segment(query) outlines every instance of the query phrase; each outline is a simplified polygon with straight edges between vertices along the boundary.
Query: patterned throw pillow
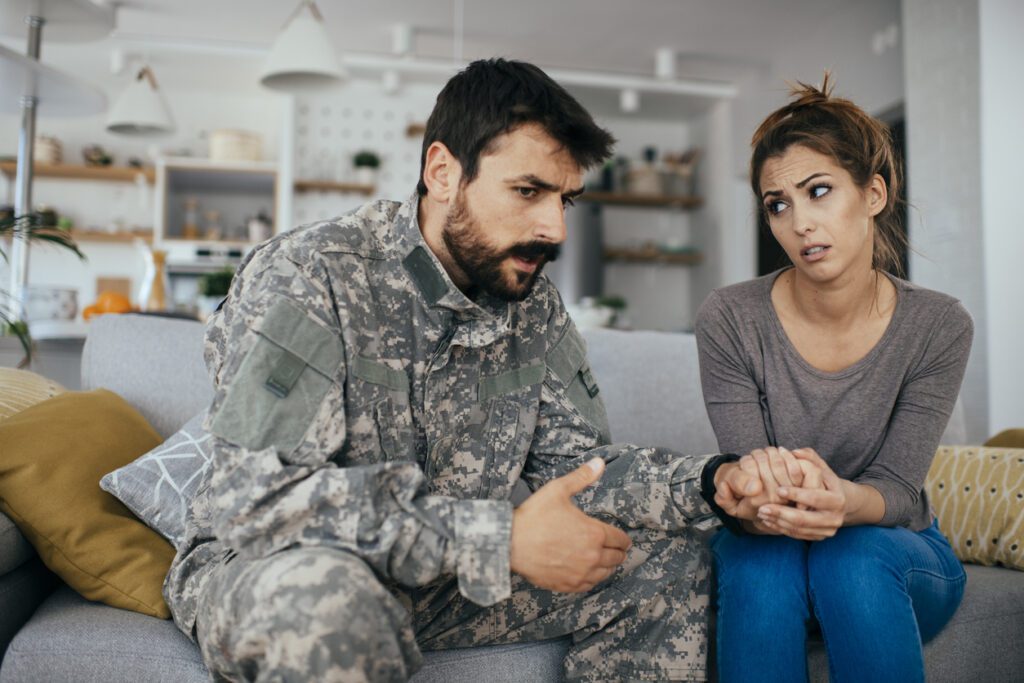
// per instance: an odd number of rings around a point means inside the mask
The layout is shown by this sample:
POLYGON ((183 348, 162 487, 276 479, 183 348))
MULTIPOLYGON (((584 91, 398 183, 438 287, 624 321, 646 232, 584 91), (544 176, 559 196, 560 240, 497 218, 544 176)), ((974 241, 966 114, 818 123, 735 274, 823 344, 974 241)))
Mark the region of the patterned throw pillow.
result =
POLYGON ((987 565, 999 564, 1008 567, 1024 570, 1024 449, 979 447, 975 446, 943 446, 938 449, 925 485, 941 529, 949 540, 958 558, 965 562, 987 565))
POLYGON ((23 410, 46 400, 66 391, 64 387, 56 382, 29 371, 12 368, 0 368, 0 420, 7 418, 23 410))
POLYGON ((104 476, 99 486, 116 497, 147 525, 161 534, 178 548, 183 538, 186 513, 210 462, 210 434, 202 428, 205 411, 191 419, 165 442, 127 465, 104 476))

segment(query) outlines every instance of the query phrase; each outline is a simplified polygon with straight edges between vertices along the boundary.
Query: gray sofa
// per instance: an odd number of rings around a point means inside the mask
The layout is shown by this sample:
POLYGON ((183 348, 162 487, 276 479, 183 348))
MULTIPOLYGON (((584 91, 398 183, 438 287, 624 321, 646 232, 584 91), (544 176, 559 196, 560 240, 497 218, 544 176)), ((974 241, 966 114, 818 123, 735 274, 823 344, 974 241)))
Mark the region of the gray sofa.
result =
MULTIPOLYGON (((83 600, 44 569, 30 546, 6 517, 0 515, 0 651, 7 647, 0 669, 0 683, 37 681, 180 682, 208 680, 197 649, 169 622, 83 600)), ((602 388, 616 440, 672 446, 700 454, 717 450, 701 399, 694 338, 688 335, 597 330, 586 333, 593 370, 602 388)), ((201 355, 202 328, 198 323, 141 316, 104 316, 92 322, 82 361, 83 389, 106 387, 125 397, 166 437, 207 404, 211 394, 201 355)), ((930 681, 1024 681, 1024 572, 969 565, 965 600, 951 623, 925 650, 930 681)), ((569 641, 561 639, 542 643, 425 653, 426 666, 412 679, 417 682, 559 681, 560 663, 569 641)), ((821 643, 812 643, 809 652, 812 680, 827 680, 827 662, 821 643)), ((737 650, 736 656, 757 656, 737 650)))

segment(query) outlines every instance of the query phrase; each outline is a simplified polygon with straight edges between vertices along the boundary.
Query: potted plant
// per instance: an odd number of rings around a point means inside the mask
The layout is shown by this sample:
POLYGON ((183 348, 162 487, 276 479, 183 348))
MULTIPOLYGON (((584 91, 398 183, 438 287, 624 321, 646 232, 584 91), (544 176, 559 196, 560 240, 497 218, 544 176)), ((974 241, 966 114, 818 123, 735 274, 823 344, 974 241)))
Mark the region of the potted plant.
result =
MULTIPOLYGON (((10 237, 14 239, 20 238, 55 245, 69 250, 85 261, 85 257, 67 231, 55 229, 43 224, 42 214, 37 213, 28 215, 14 216, 9 214, 0 218, 0 259, 7 263, 8 258, 3 246, 5 238, 10 237)), ((26 367, 32 359, 32 343, 29 328, 26 321, 23 303, 13 300, 12 294, 0 288, 0 336, 16 336, 25 351, 25 355, 18 367, 26 367)))
POLYGON ((221 270, 205 274, 199 277, 197 284, 198 288, 197 306, 199 318, 204 321, 214 312, 227 295, 235 272, 234 268, 228 267, 221 270))
POLYGON ((380 157, 374 152, 368 150, 364 150, 357 153, 353 158, 353 163, 355 170, 356 182, 361 184, 370 185, 375 184, 377 171, 381 162, 380 157))

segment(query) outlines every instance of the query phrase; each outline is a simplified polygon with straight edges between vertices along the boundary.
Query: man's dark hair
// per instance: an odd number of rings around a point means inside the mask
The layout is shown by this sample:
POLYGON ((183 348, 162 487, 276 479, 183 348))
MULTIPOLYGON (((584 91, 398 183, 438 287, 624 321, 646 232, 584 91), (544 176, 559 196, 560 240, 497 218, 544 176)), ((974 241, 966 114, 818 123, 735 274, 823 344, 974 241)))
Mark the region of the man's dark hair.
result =
POLYGON ((538 123, 558 143, 566 149, 581 169, 587 169, 609 157, 615 140, 609 132, 596 125, 589 113, 564 89, 537 67, 529 63, 497 58, 474 61, 450 80, 439 94, 426 126, 421 156, 421 168, 417 190, 420 197, 428 194, 423 178, 428 147, 435 141, 441 141, 458 160, 462 168, 464 184, 471 181, 477 176, 480 156, 487 153, 492 142, 499 136, 527 123, 538 123))

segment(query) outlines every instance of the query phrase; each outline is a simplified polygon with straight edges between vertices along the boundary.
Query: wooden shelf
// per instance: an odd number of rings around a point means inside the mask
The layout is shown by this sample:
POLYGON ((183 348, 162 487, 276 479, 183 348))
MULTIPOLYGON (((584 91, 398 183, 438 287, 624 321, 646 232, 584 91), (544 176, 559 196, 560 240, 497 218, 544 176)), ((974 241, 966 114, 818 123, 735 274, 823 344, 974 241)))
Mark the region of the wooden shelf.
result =
POLYGON ((604 261, 613 262, 675 265, 686 266, 692 266, 699 265, 703 260, 703 255, 698 252, 664 252, 653 247, 631 248, 605 247, 604 252, 604 261))
POLYGON ((408 138, 424 136, 426 129, 426 123, 411 123, 407 125, 405 133, 408 138))
POLYGON ((294 183, 295 192, 325 191, 332 192, 345 192, 361 194, 368 196, 372 194, 376 189, 374 185, 331 181, 311 180, 296 180, 294 183))
POLYGON ((153 239, 153 235, 152 230, 144 231, 131 231, 109 232, 82 230, 71 230, 70 235, 75 242, 123 243, 132 244, 136 239, 140 239, 147 243, 152 243, 153 239))
POLYGON ((641 207, 662 208, 696 209, 703 205, 703 198, 694 196, 672 196, 637 194, 611 192, 589 191, 580 196, 579 200, 609 205, 641 207))
MULTIPOLYGON (((55 165, 35 164, 34 169, 34 177, 41 177, 102 181, 111 182, 134 182, 139 173, 145 177, 147 183, 152 184, 155 178, 155 172, 153 168, 149 167, 139 169, 121 166, 94 166, 59 164, 55 165)), ((11 178, 15 177, 17 166, 16 161, 2 161, 0 165, 0 172, 11 178)))
MULTIPOLYGON (((152 244, 152 230, 138 230, 111 232, 96 230, 83 230, 73 229, 67 233, 73 241, 80 244, 88 242, 132 244, 137 238, 152 244)), ((57 228, 46 228, 47 232, 60 233, 57 228)))

